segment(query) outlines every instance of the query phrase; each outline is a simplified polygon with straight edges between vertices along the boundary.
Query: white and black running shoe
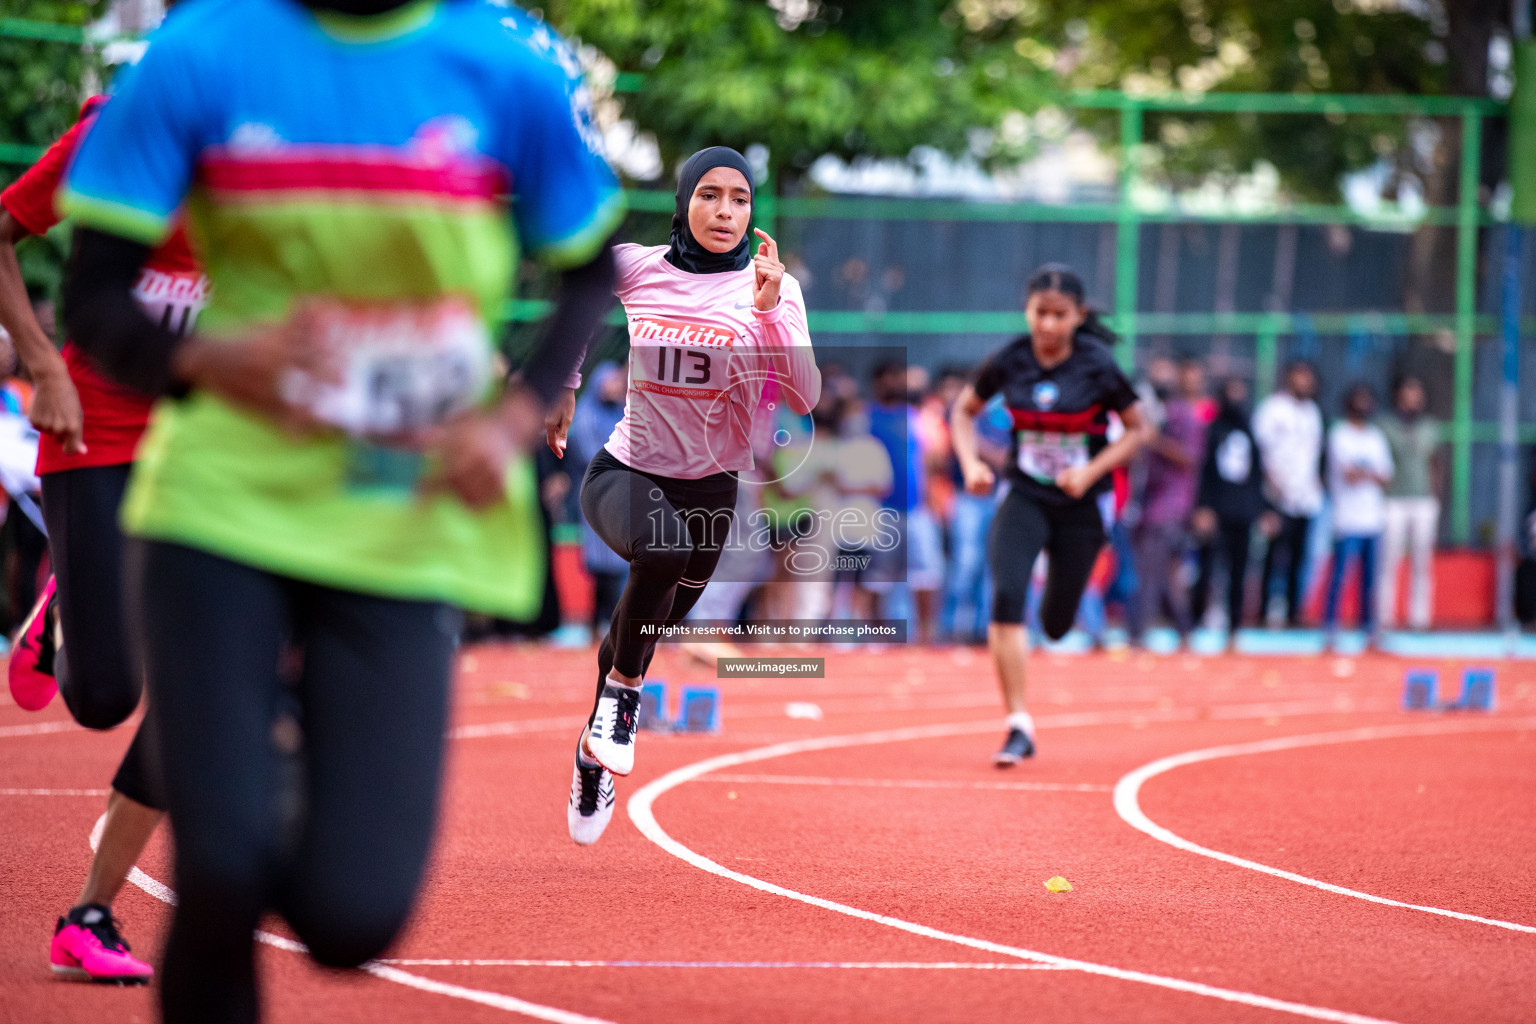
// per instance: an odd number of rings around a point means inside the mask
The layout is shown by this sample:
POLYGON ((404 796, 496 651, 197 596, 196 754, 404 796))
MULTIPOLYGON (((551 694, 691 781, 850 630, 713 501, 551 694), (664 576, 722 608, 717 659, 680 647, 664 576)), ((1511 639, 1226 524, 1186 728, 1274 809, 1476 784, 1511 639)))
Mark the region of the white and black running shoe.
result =
POLYGON ((600 765, 584 763, 578 746, 568 809, 568 828, 571 839, 581 845, 592 845, 602 836, 612 817, 615 803, 615 786, 612 774, 600 765))
POLYGON ((1022 729, 1011 728, 1004 745, 993 757, 993 764, 998 767, 1010 767, 1035 754, 1035 746, 1032 736, 1022 729))
POLYGON ((615 775, 626 776, 634 769, 635 738, 640 700, 640 688, 620 685, 609 682, 605 684, 589 729, 587 747, 592 757, 615 775))

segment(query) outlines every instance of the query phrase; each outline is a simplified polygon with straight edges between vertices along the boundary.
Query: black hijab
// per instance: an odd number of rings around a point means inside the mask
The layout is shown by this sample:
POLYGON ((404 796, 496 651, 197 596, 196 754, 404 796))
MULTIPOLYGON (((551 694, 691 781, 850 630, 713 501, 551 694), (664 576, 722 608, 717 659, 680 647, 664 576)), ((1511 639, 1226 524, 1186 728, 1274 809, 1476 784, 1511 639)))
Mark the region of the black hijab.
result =
POLYGON ((716 254, 704 247, 692 234, 688 221, 688 210, 691 197, 700 180, 711 169, 725 167, 737 170, 744 176, 755 200, 755 185, 752 172, 745 158, 735 150, 725 147, 710 147, 696 153, 685 162, 680 171, 670 238, 670 248, 665 257, 669 263, 688 273, 709 274, 741 271, 751 264, 751 231, 744 232, 742 238, 732 250, 716 254))

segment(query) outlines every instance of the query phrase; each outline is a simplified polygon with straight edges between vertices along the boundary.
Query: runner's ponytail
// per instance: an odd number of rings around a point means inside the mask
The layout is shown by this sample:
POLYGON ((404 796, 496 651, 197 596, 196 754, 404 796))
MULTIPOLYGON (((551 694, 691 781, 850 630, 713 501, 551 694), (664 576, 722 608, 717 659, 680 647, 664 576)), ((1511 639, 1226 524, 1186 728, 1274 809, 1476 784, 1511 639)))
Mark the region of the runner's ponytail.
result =
POLYGON ((1086 307, 1084 320, 1077 330, 1077 335, 1090 337, 1094 338, 1107 345, 1113 346, 1119 341, 1119 335, 1102 320, 1098 311, 1090 307, 1086 307))

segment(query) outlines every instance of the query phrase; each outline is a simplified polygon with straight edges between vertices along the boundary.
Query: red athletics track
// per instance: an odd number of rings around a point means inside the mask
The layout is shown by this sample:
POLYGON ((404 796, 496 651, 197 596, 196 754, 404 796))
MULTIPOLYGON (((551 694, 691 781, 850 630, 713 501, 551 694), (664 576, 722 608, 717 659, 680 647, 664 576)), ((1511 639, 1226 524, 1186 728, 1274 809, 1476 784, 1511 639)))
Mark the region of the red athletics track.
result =
MULTIPOLYGON (((620 1022, 943 1021, 1536 1021, 1536 665, 1501 663, 1496 715, 1410 715, 1397 710, 1405 661, 1381 656, 1359 659, 1037 656, 1033 697, 1042 755, 1010 773, 987 764, 1002 730, 988 662, 976 651, 827 652, 827 680, 728 682, 721 737, 642 737, 639 770, 620 784, 616 819, 598 847, 575 848, 562 823, 576 729, 590 699, 591 654, 483 646, 464 655, 442 838, 419 914, 379 976, 327 977, 292 952, 263 947, 267 1020, 325 1022, 593 1020, 620 1022), (785 700, 817 702, 822 721, 786 718, 785 700), (1202 761, 1154 764, 1177 754, 1227 747, 1202 761), (1073 891, 1049 893, 1042 883, 1059 874, 1073 891)), ((153 1021, 152 992, 54 982, 45 964, 52 918, 75 896, 88 859, 88 837, 128 731, 93 735, 72 726, 58 703, 36 716, 0 705, 0 1022, 153 1021)), ((158 951, 168 907, 131 885, 116 908, 139 952, 158 951)), ((674 651, 664 651, 653 674, 676 682, 708 678, 674 651)), ((141 864, 148 878, 170 881, 165 848, 158 840, 141 864)), ((1445 680, 1462 666, 1438 663, 1445 680)))

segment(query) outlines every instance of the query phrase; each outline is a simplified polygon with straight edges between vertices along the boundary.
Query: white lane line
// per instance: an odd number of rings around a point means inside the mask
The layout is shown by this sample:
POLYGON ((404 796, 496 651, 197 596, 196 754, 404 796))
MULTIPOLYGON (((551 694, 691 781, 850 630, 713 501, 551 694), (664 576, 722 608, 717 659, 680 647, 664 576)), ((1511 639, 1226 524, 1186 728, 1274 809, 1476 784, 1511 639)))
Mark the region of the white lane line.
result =
MULTIPOLYGON (((861 714, 931 710, 960 710, 981 707, 996 707, 999 700, 995 692, 983 694, 927 695, 918 693, 896 695, 885 692, 877 692, 864 697, 849 697, 817 698, 814 702, 827 714, 861 714)), ((732 704, 731 717, 784 717, 785 701, 765 702, 744 700, 741 704, 732 704)))
MULTIPOLYGON (((135 865, 130 870, 127 881, 146 892, 155 898, 174 906, 176 902, 175 892, 169 887, 148 875, 135 865)), ((89 845, 93 853, 98 849, 105 826, 107 816, 104 812, 97 820, 89 836, 89 845)), ((266 933, 258 933, 258 936, 266 933)))
MULTIPOLYGON (((1227 705, 1194 705, 1165 708, 1131 708, 1095 711, 1069 712, 1036 716, 1036 726, 1042 728, 1088 727, 1100 725, 1129 724, 1133 725, 1210 720, 1262 720, 1309 716, 1394 710, 1396 706, 1389 702, 1342 702, 1336 699, 1319 699, 1227 705)), ((999 732, 1003 731, 1002 723, 993 721, 992 726, 999 732)))
POLYGON ((13 726, 0 727, 0 738, 9 738, 23 736, 55 733, 80 728, 70 719, 69 721, 54 721, 13 726))
MULTIPOLYGON (((1276 716, 1322 714, 1343 710, 1336 701, 1321 700, 1234 706, 1214 709, 1201 707, 1069 713, 1043 717, 1036 724, 1056 728, 1159 721, 1184 721, 1202 718, 1264 718, 1276 716)), ((370 963, 363 968, 382 979, 426 991, 561 1024, 610 1024, 597 1019, 499 994, 447 984, 420 977, 383 963, 370 963)), ((572 718, 508 721, 462 726, 450 731, 450 738, 481 738, 538 731, 553 731, 579 726, 584 719, 572 718)), ((131 870, 128 881, 159 900, 174 905, 177 899, 173 890, 136 867, 131 870)), ((772 887, 772 891, 856 916, 862 916, 908 930, 924 928, 850 908, 772 887)), ((58 732, 74 728, 74 723, 61 721, 0 728, 0 738, 58 732)), ((962 735, 996 730, 997 724, 992 720, 939 727, 943 731, 932 735, 962 735)), ((1374 1018, 1323 1010, 1305 1015, 1352 1024, 1383 1024, 1374 1018)), ((257 939, 269 945, 294 952, 306 952, 301 943, 265 932, 258 932, 257 939)), ((1030 954, 1022 958, 1062 969, 1086 969, 1076 962, 1041 954, 1030 954)), ((1167 979, 1190 990, 1224 999, 1219 990, 1207 986, 1167 979)), ((714 865, 716 872, 762 888, 769 885, 714 865)), ((976 947, 1014 956, 1029 952, 987 943, 976 947)), ((91 849, 95 851, 106 816, 101 817, 91 835, 91 849)), ((635 800, 669 775, 657 780, 630 800, 631 818, 635 817, 635 800)), ((800 746, 841 738, 827 737, 777 746, 800 746)), ((930 727, 893 731, 901 734, 932 732, 930 727)), ((971 945, 979 941, 955 936, 949 940, 971 945)), ((944 938, 945 933, 928 930, 915 932, 944 938)), ((1135 972, 1119 972, 1132 980, 1141 980, 1135 972)), ((1278 1009, 1291 1005, 1273 1001, 1278 1009)), ((829 749, 813 745, 807 749, 829 749)), ((749 763, 742 759, 731 764, 749 763)), ((658 834, 670 841, 657 827, 658 834)))
MULTIPOLYGON (((827 714, 862 714, 946 710, 961 710, 997 707, 999 702, 995 690, 981 694, 927 695, 917 692, 897 695, 878 691, 864 698, 820 697, 814 694, 795 694, 800 699, 811 700, 827 714)), ((1149 686, 1120 693, 1100 693, 1082 697, 1074 696, 1073 703, 1089 706, 1117 703, 1138 702, 1152 703, 1166 694, 1159 688, 1149 686)), ((784 718, 785 701, 764 702, 756 700, 759 694, 744 695, 741 702, 732 702, 729 709, 732 719, 747 717, 784 718)), ((1035 698, 1031 706, 1061 707, 1047 695, 1035 698)), ((1294 695, 1300 687, 1291 689, 1294 695)))
MULTIPOLYGON (((786 756, 816 751, 956 736, 995 729, 997 724, 991 720, 818 738, 777 744, 703 760, 667 773, 638 790, 627 803, 628 814, 644 836, 670 854, 706 872, 775 895, 912 934, 1019 959, 1285 1013, 1343 1024, 1383 1024, 1381 1019, 1181 979, 1068 958, 948 932, 788 889, 722 866, 674 840, 656 821, 653 806, 656 799, 674 788, 714 771, 786 756)), ((1048 722, 1036 720, 1043 728, 1048 722)))
POLYGON ((1112 786, 1099 784, 1014 781, 994 781, 885 779, 868 779, 801 776, 736 774, 711 774, 697 780, 701 782, 778 784, 782 785, 914 789, 963 789, 1075 792, 1112 792, 1112 786))
POLYGON ((1304 735, 1208 748, 1158 759, 1125 775, 1115 786, 1114 807, 1121 818, 1133 827, 1174 848, 1332 893, 1376 903, 1526 933, 1536 933, 1535 927, 1440 908, 1399 901, 1354 890, 1201 846, 1152 821, 1139 806, 1139 794, 1144 782, 1174 769, 1209 760, 1291 750, 1309 747, 1394 738, 1479 731, 1528 728, 1536 724, 1536 719, 1478 722, 1444 722, 1409 725, 1368 727, 1338 732, 1304 735))
POLYGON ((416 989, 515 1013, 554 1024, 612 1024, 601 1019, 500 994, 434 980, 410 973, 382 963, 374 962, 364 965, 363 970, 379 978, 416 989))
MULTIPOLYGON (((1326 698, 1223 706, 1197 703, 1172 707, 1142 707, 1060 713, 1037 717, 1037 724, 1058 727, 1105 724, 1134 724, 1175 721, 1242 719, 1353 712, 1393 711, 1397 706, 1390 702, 1363 702, 1334 697, 1326 698)), ((563 716, 534 719, 508 720, 460 725, 448 731, 449 739, 477 739, 580 729, 586 722, 586 716, 563 716)), ((690 742, 761 742, 778 740, 783 734, 770 737, 726 734, 718 736, 690 736, 690 742)), ((783 718, 783 703, 775 703, 771 714, 753 714, 741 709, 739 718, 783 718)), ((1001 720, 993 723, 998 732, 1005 731, 1001 720)), ((66 729, 72 723, 48 723, 66 729)), ((883 709, 866 707, 867 712, 883 709)), ((893 710, 919 710, 914 707, 893 710)), ((995 695, 987 703, 996 703, 995 695)))
POLYGON ((540 732, 553 732, 579 729, 587 723, 586 716, 564 716, 556 718, 515 720, 463 725, 451 729, 448 734, 450 739, 475 739, 540 732))
POLYGON ((842 969, 865 970, 1062 970, 1066 968, 1051 964, 1022 962, 857 962, 815 961, 693 961, 466 959, 401 958, 378 961, 383 964, 403 966, 583 968, 665 968, 688 969, 842 969))
MULTIPOLYGON (((605 1020, 500 994, 437 981, 407 972, 384 962, 368 962, 360 969, 381 979, 418 990, 474 1003, 557 1024, 613 1024, 605 1020)), ((157 899, 172 905, 176 903, 175 891, 134 866, 127 880, 157 899)), ((308 953, 302 943, 258 929, 255 937, 262 943, 295 953, 308 953)), ((104 813, 91 832, 90 843, 93 853, 99 845, 106 818, 104 813)))
POLYGON ((100 797, 107 796, 112 792, 108 789, 34 789, 0 788, 0 796, 62 797, 100 797))

